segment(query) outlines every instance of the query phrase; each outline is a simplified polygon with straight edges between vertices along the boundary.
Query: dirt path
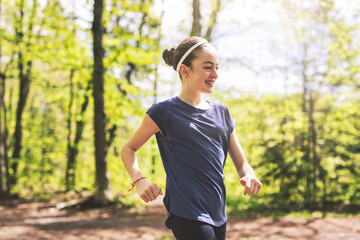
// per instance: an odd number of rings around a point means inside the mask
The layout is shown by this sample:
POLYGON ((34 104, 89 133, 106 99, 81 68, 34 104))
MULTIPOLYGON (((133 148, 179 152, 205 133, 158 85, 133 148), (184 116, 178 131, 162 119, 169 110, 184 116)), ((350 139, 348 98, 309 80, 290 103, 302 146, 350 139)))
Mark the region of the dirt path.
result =
MULTIPOLYGON (((146 240, 173 239, 170 231, 164 227, 164 216, 165 212, 163 206, 159 202, 151 204, 144 214, 146 215, 137 216, 131 213, 124 216, 115 216, 109 213, 109 210, 96 210, 81 212, 67 212, 59 210, 59 206, 49 203, 22 203, 15 206, 4 205, 0 205, 0 239, 28 240, 39 239, 84 239, 88 240, 97 239, 104 239, 129 240, 136 239, 146 240)), ((229 219, 228 228, 227 239, 230 240, 246 239, 250 240, 269 239, 273 240, 278 239, 315 239, 322 240, 326 239, 333 240, 343 239, 350 240, 360 240, 360 217, 350 217, 348 218, 315 218, 311 219, 299 218, 282 218, 278 219, 262 218, 248 220, 242 219, 229 219)))

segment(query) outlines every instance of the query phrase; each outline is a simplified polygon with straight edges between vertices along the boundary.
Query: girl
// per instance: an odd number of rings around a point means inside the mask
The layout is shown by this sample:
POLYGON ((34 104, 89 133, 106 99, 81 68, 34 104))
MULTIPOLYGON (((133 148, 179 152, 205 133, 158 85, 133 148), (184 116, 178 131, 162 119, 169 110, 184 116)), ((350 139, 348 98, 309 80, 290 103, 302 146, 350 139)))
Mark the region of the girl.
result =
POLYGON ((165 225, 171 229, 177 240, 207 240, 211 239, 224 240, 226 236, 226 223, 227 219, 225 202, 226 198, 223 169, 228 151, 239 175, 241 184, 245 186, 244 195, 248 193, 257 194, 262 186, 245 157, 234 130, 235 124, 227 108, 223 105, 205 100, 202 96, 207 93, 212 93, 214 85, 218 77, 219 58, 213 46, 204 39, 199 37, 189 37, 170 49, 163 50, 163 58, 168 65, 173 67, 178 73, 182 82, 182 88, 179 95, 170 99, 153 105, 147 112, 140 127, 122 148, 121 157, 125 167, 132 180, 132 186, 135 187, 141 199, 146 202, 155 200, 158 196, 163 194, 159 186, 147 180, 142 174, 138 166, 136 151, 155 133, 166 176, 166 190, 164 200, 164 204, 168 212, 165 225))

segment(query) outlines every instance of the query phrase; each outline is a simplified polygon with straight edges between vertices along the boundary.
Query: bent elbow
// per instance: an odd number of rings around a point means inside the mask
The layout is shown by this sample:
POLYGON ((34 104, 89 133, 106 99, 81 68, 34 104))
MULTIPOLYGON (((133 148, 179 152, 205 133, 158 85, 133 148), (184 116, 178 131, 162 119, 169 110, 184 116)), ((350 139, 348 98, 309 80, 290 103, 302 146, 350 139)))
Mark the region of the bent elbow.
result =
POLYGON ((128 156, 133 154, 137 151, 136 150, 132 148, 127 144, 125 144, 121 149, 120 155, 122 160, 124 161, 127 157, 128 156))
POLYGON ((122 160, 124 160, 127 154, 129 147, 125 144, 121 149, 120 155, 122 160))

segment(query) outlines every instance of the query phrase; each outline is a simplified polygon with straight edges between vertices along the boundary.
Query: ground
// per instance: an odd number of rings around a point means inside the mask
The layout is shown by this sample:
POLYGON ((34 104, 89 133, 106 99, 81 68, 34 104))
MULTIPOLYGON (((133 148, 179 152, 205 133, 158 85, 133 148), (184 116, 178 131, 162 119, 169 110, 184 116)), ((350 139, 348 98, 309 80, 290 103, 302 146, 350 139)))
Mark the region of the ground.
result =
MULTIPOLYGON (((173 239, 171 231, 164 226, 165 210, 160 200, 151 204, 145 209, 140 208, 129 210, 119 215, 108 209, 81 211, 69 211, 59 210, 65 205, 53 201, 39 202, 10 202, 0 204, 0 239, 8 240, 13 239, 29 240, 38 239, 83 239, 90 240, 94 239, 139 240, 168 240, 173 239)), ((342 239, 351 240, 360 239, 360 217, 335 218, 331 217, 319 218, 294 218, 284 217, 276 219, 268 218, 242 219, 230 218, 228 222, 227 240, 255 240, 266 239, 270 240, 291 239, 337 240, 342 239)))

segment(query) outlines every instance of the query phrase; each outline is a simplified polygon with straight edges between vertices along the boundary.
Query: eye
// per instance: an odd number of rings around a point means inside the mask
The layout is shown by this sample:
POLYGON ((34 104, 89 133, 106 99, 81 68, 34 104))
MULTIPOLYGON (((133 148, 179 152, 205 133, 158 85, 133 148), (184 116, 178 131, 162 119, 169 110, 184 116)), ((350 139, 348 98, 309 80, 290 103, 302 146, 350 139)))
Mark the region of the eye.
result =
POLYGON ((210 66, 207 66, 203 68, 210 70, 212 67, 210 66))

